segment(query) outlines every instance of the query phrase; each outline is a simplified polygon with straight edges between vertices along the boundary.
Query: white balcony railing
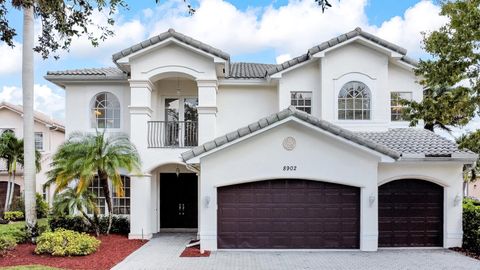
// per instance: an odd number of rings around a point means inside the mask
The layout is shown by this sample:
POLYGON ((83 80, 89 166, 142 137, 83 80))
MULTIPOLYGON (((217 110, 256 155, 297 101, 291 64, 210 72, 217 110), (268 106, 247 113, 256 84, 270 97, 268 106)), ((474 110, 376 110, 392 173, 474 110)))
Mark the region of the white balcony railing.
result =
POLYGON ((198 122, 194 121, 148 121, 148 148, 189 148, 194 147, 198 145, 198 122))

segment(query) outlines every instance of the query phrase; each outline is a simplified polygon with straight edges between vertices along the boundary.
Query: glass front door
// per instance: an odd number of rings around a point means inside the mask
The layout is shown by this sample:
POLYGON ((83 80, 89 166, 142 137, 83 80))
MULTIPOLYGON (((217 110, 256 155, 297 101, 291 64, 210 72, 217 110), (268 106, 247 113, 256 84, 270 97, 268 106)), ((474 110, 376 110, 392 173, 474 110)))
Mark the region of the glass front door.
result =
POLYGON ((198 114, 197 110, 198 102, 197 96, 192 98, 186 97, 180 98, 165 98, 165 146, 188 147, 197 145, 198 131, 198 114))

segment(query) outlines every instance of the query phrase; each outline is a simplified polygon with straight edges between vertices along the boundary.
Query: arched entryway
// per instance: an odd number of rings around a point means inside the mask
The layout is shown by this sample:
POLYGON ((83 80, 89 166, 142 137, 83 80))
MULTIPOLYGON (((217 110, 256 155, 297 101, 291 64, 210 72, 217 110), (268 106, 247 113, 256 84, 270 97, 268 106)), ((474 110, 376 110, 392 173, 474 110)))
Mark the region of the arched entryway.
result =
POLYGON ((443 187, 428 181, 416 179, 402 179, 389 182, 379 187, 379 247, 438 247, 443 246, 443 218, 444 192, 443 187))
POLYGON ((356 187, 317 181, 294 179, 276 179, 219 187, 217 191, 218 209, 217 225, 218 235, 218 248, 230 249, 241 248, 249 248, 298 249, 359 248, 360 238, 360 189, 356 187))

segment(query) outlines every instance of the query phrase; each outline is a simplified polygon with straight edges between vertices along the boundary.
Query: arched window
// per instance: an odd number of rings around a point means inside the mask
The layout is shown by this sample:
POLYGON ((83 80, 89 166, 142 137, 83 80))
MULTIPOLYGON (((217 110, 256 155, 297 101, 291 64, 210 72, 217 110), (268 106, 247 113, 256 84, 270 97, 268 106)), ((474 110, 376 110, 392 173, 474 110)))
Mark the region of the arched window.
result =
POLYGON ((120 128, 120 104, 116 96, 111 93, 103 92, 96 95, 93 100, 92 105, 92 128, 120 128))
POLYGON ((338 99, 338 120, 369 120, 371 116, 371 95, 370 90, 364 83, 356 81, 352 81, 347 83, 341 88, 338 99))

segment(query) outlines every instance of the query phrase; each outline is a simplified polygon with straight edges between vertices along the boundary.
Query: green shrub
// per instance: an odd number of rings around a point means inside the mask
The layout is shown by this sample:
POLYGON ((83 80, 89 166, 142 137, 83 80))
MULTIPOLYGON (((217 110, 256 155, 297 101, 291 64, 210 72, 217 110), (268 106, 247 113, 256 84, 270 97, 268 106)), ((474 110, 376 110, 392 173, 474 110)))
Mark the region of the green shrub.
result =
MULTIPOLYGON (((130 231, 130 222, 128 218, 127 217, 119 216, 113 216, 112 218, 112 222, 111 233, 116 234, 127 235, 130 231)), ((108 228, 108 216, 104 216, 100 218, 100 232, 104 234, 105 234, 108 228)))
POLYGON ((49 218, 49 223, 50 229, 54 231, 60 228, 71 230, 79 232, 91 232, 91 229, 88 223, 88 221, 86 221, 84 217, 80 216, 53 216, 49 218))
POLYGON ((465 198, 463 204, 463 248, 473 252, 480 253, 480 202, 473 199, 465 198))
POLYGON ((53 232, 46 232, 37 238, 37 246, 34 253, 41 254, 50 254, 54 256, 72 256, 87 255, 91 254, 95 252, 99 246, 101 242, 95 238, 86 234, 64 229, 59 229, 53 232))
POLYGON ((10 250, 13 250, 15 247, 17 243, 15 238, 10 235, 1 235, 0 238, 0 255, 3 255, 10 250))
MULTIPOLYGON (((57 230, 55 229, 60 228, 81 232, 94 233, 94 229, 83 216, 53 216, 49 218, 49 225, 52 230, 57 230)), ((130 231, 130 222, 127 217, 117 216, 113 216, 112 220, 112 224, 111 233, 118 234, 127 235, 130 231)), ((103 216, 99 218, 99 222, 100 232, 104 234, 108 228, 108 216, 103 216)))
POLYGON ((4 212, 4 219, 10 221, 18 221, 24 219, 24 213, 20 211, 7 211, 9 212, 4 212))
MULTIPOLYGON (((43 199, 42 195, 38 193, 36 193, 36 206, 37 218, 43 218, 47 217, 49 209, 48 203, 44 200, 43 199)), ((24 195, 19 196, 13 198, 11 209, 13 211, 18 211, 25 212, 25 210, 24 195)))

